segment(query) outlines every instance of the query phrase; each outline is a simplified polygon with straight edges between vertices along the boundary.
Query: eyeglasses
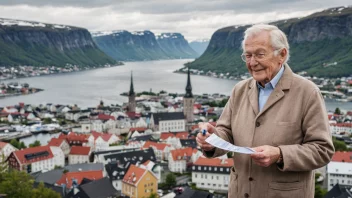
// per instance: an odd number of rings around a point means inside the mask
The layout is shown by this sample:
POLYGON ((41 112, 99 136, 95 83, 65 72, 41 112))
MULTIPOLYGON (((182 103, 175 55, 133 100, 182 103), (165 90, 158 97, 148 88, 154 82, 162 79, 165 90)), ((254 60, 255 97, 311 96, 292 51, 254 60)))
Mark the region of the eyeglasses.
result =
MULTIPOLYGON (((261 52, 252 54, 246 53, 241 55, 241 59, 245 62, 249 62, 250 61, 252 57, 257 61, 259 61, 263 60, 267 57, 269 53, 268 53, 261 52)), ((274 53, 278 51, 281 51, 283 48, 275 50, 272 52, 274 53)))

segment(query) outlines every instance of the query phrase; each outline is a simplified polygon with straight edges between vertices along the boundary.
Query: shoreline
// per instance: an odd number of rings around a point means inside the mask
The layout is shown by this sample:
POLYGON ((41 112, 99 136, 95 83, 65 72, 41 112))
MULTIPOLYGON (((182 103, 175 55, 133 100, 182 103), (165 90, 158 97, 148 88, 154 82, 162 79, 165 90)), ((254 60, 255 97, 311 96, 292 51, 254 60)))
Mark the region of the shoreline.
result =
MULTIPOLYGON (((121 63, 123 64, 117 65, 116 65, 105 67, 107 66, 102 67, 92 68, 84 69, 76 71, 66 72, 60 72, 56 73, 44 74, 32 76, 20 76, 20 77, 0 79, 0 82, 5 81, 10 81, 18 79, 24 79, 29 78, 42 77, 49 76, 64 75, 69 74, 82 72, 87 71, 99 69, 111 68, 112 67, 124 66, 125 64, 121 63)), ((22 66, 17 66, 20 67, 22 66)))

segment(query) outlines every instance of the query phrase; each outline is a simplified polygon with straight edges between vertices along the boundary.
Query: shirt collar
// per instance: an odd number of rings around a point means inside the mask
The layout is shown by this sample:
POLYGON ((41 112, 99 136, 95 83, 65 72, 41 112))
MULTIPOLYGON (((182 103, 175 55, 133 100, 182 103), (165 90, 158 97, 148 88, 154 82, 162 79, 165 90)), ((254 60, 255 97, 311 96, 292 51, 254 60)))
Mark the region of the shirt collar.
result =
POLYGON ((261 89, 263 89, 268 86, 270 86, 274 89, 276 86, 278 82, 283 74, 284 70, 284 66, 282 65, 280 70, 279 71, 271 81, 265 84, 265 87, 261 86, 258 82, 256 82, 257 86, 261 89))

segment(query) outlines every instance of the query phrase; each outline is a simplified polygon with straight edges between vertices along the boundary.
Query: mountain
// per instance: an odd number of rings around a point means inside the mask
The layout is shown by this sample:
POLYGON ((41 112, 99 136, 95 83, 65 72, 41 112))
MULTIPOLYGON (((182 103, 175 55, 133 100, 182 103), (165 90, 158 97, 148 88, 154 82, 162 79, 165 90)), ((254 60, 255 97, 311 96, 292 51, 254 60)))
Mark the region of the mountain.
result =
MULTIPOLYGON (((291 57, 288 63, 294 71, 306 71, 311 75, 322 77, 332 77, 349 76, 352 72, 352 15, 352 7, 338 7, 321 11, 305 17, 278 21, 271 23, 278 26, 287 35, 290 45, 290 53, 291 57)), ((220 29, 213 34, 207 50, 197 59, 193 63, 186 64, 194 69, 204 70, 205 72, 209 70, 217 72, 227 73, 228 72, 233 75, 239 75, 247 72, 245 64, 239 56, 242 54, 241 43, 245 29, 251 26, 233 26, 220 29)))
POLYGON ((92 33, 93 38, 96 43, 100 49, 110 56, 116 60, 127 61, 147 60, 164 59, 168 59, 169 57, 160 47, 156 39, 154 34, 150 31, 142 31, 130 32, 123 30, 119 31, 105 32, 98 32, 92 33))
POLYGON ((149 31, 142 31, 130 32, 123 30, 119 31, 97 32, 91 34, 94 40, 100 49, 110 56, 116 60, 128 61, 151 60, 164 59, 187 58, 193 58, 197 57, 196 52, 189 47, 188 43, 181 34, 177 33, 164 33, 159 36, 155 36, 153 32, 149 31))
POLYGON ((199 56, 189 45, 187 40, 186 40, 182 34, 178 33, 162 33, 156 37, 158 42, 159 43, 161 48, 166 52, 166 54, 172 58, 195 58, 199 56))
POLYGON ((117 62, 103 53, 101 50, 99 50, 93 41, 90 34, 86 29, 63 25, 48 24, 37 22, 18 20, 0 18, 0 66, 16 66, 21 65, 44 66, 64 66, 68 64, 83 66, 102 66, 108 64, 117 64, 117 62))
POLYGON ((196 40, 189 43, 190 47, 200 55, 202 55, 208 46, 209 44, 209 40, 207 39, 203 39, 199 40, 196 40))

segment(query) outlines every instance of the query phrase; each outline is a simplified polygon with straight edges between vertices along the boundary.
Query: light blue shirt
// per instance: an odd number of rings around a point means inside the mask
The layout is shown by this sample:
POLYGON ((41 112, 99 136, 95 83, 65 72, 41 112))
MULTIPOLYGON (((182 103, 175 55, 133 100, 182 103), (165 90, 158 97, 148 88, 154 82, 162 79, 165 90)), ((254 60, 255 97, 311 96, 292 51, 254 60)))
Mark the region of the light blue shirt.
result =
POLYGON ((275 88, 281 77, 284 71, 284 66, 281 66, 281 68, 274 78, 269 82, 265 84, 265 87, 261 86, 257 81, 257 85, 259 89, 259 111, 263 111, 262 110, 270 95, 275 88))

